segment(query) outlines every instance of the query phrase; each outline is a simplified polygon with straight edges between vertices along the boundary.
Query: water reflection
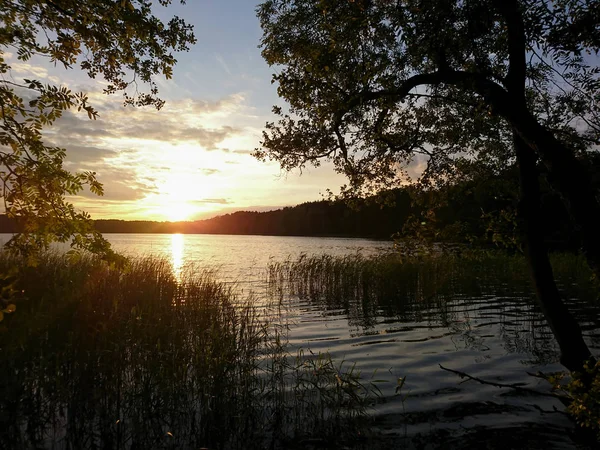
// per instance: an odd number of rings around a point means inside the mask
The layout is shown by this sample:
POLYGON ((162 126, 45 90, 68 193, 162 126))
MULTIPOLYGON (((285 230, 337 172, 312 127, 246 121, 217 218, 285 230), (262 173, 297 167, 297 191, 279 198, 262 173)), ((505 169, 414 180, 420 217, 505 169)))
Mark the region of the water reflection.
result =
POLYGON ((171 234, 171 260, 173 268, 173 272, 175 277, 178 282, 181 282, 181 279, 184 259, 183 259, 185 243, 183 234, 171 234))
MULTIPOLYGON (((358 272, 350 259, 346 261, 347 266, 328 264, 328 260, 313 259, 305 275, 300 264, 290 270, 290 288, 293 294, 289 301, 298 307, 298 314, 304 327, 295 331, 299 342, 316 338, 340 339, 340 345, 329 350, 347 350, 347 343, 359 346, 381 342, 381 336, 386 335, 386 346, 395 341, 398 354, 406 354, 406 344, 414 349, 414 360, 420 360, 423 351, 438 354, 449 352, 463 352, 468 360, 478 363, 511 353, 522 366, 550 365, 558 361, 558 350, 553 336, 536 304, 527 274, 503 270, 499 261, 478 265, 466 262, 456 263, 456 267, 398 266, 393 273, 383 265, 371 271, 369 266, 358 272), (307 326, 312 321, 338 322, 325 331, 319 330, 319 336, 312 336, 313 330, 307 326)), ((600 309, 583 299, 585 293, 564 275, 560 280, 564 286, 563 294, 578 322, 584 324, 586 339, 595 347, 600 326, 600 309)))
MULTIPOLYGON (((527 372, 560 370, 558 348, 552 334, 535 302, 528 274, 515 261, 498 258, 473 261, 460 259, 407 263, 382 258, 365 263, 360 259, 348 257, 343 260, 322 257, 285 265, 274 265, 269 273, 270 293, 280 296, 280 303, 289 305, 290 322, 299 325, 291 327, 290 342, 296 348, 309 348, 313 353, 327 351, 336 358, 355 362, 363 374, 375 373, 388 366, 392 374, 407 377, 403 392, 407 392, 406 400, 399 401, 393 383, 377 385, 384 400, 375 409, 382 429, 391 430, 400 423, 406 424, 401 431, 410 441, 409 448, 435 448, 424 443, 436 441, 428 436, 439 431, 440 436, 458 435, 468 430, 481 430, 499 426, 506 430, 516 430, 527 422, 527 428, 549 429, 547 416, 541 416, 528 397, 471 384, 463 385, 456 379, 440 371, 439 364, 465 371, 485 379, 529 385, 544 391, 548 386, 530 377, 527 372)), ((563 271, 557 273, 563 296, 584 331, 585 340, 594 348, 600 335, 600 310, 592 295, 575 283, 578 278, 563 271)), ((551 399, 536 399, 534 404, 549 411, 562 406, 551 399)), ((442 448, 479 448, 474 445, 456 445, 442 448)), ((566 421, 557 426, 570 427, 566 421)))

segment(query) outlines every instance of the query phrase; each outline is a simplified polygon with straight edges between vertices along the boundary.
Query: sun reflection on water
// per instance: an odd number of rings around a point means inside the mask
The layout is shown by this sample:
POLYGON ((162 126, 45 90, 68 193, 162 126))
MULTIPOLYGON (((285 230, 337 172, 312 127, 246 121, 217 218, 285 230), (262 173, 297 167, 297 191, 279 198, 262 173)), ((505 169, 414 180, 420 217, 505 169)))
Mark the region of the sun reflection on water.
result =
POLYGON ((182 271, 183 267, 183 256, 185 243, 183 234, 171 234, 171 259, 173 268, 173 272, 175 277, 178 282, 181 282, 182 271))

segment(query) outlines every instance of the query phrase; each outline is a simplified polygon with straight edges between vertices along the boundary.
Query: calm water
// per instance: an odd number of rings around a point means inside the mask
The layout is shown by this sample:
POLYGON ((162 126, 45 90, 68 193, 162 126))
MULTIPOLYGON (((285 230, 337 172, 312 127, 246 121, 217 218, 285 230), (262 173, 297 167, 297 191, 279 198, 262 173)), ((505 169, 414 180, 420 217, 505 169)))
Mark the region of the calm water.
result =
POLYGON ((110 234, 106 236, 116 250, 125 254, 134 256, 147 255, 159 255, 171 260, 177 274, 188 265, 196 265, 217 270, 221 279, 238 283, 244 288, 263 283, 265 279, 265 270, 270 261, 282 261, 288 259, 295 259, 302 254, 313 255, 325 254, 336 255, 345 255, 359 252, 365 255, 392 250, 392 242, 360 239, 295 237, 256 236, 164 234, 110 234))
MULTIPOLYGON (((408 299, 400 304, 363 304, 353 299, 328 302, 288 295, 284 299, 292 352, 300 349, 330 353, 339 362, 356 363, 364 377, 389 380, 379 385, 383 394, 373 409, 374 429, 394 437, 398 444, 416 447, 444 443, 450 448, 462 446, 452 440, 470 433, 484 432, 484 437, 493 442, 496 434, 504 448, 574 448, 571 438, 572 425, 564 415, 553 411, 563 409, 558 401, 543 397, 516 395, 514 391, 460 380, 455 375, 440 369, 439 364, 491 381, 502 383, 524 383, 531 388, 547 391, 546 382, 530 376, 526 372, 549 372, 562 370, 553 338, 533 300, 529 284, 525 276, 521 282, 508 285, 500 283, 456 290, 442 302, 416 302, 408 299), (401 376, 407 377, 402 394, 407 398, 395 394, 395 380, 401 376)), ((391 243, 359 239, 252 236, 114 234, 106 236, 116 249, 130 255, 163 255, 171 260, 176 274, 189 264, 218 268, 218 277, 228 282, 235 282, 242 292, 251 291, 257 296, 267 296, 265 268, 269 262, 296 258, 302 254, 346 255, 359 252, 367 255, 391 250, 391 243)), ((596 354, 600 346, 600 316, 598 308, 573 298, 569 304, 584 327, 586 339, 596 354)))
MULTIPOLYGON (((116 251, 129 256, 159 256, 170 260, 177 275, 188 266, 195 266, 217 270, 220 279, 238 284, 244 290, 264 284, 267 265, 271 261, 282 261, 296 258, 303 254, 310 255, 344 255, 358 253, 369 255, 392 250, 392 243, 388 241, 342 238, 285 237, 267 236, 205 235, 192 234, 106 234, 105 237, 109 240, 116 251)), ((0 245, 8 241, 12 235, 0 233, 0 245)), ((59 245, 59 248, 67 249, 68 245, 59 245)))

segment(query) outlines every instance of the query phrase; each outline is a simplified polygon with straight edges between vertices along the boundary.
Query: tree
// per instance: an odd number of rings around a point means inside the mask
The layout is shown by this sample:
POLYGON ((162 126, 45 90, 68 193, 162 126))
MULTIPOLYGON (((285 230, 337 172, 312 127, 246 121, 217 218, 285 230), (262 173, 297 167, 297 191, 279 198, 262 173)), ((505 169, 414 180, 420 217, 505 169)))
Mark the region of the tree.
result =
POLYGON ((560 300, 536 216, 539 203, 538 160, 545 166, 550 183, 559 191, 581 231, 583 248, 591 268, 600 277, 600 206, 592 186, 592 178, 583 160, 600 139, 600 70, 594 57, 600 47, 600 2, 593 0, 478 0, 466 1, 444 0, 267 0, 257 8, 263 30, 262 53, 267 62, 278 69, 272 80, 278 84, 278 94, 289 102, 289 113, 274 107, 280 121, 267 124, 257 157, 278 160, 285 170, 318 163, 323 159, 331 160, 337 170, 347 175, 350 183, 342 188, 342 193, 365 193, 406 180, 406 169, 418 154, 424 155, 428 164, 419 181, 435 186, 450 177, 457 161, 466 157, 491 161, 498 165, 516 162, 520 172, 521 200, 519 211, 523 239, 539 301, 560 345, 563 364, 573 371, 581 368, 590 355, 577 326, 560 300))
MULTIPOLYGON (((165 24, 151 13, 152 0, 91 0, 83 2, 75 0, 19 0, 1 3, 0 15, 0 178, 6 215, 18 220, 25 231, 8 242, 9 247, 28 255, 47 247, 51 241, 71 242, 72 248, 92 251, 107 258, 114 257, 109 245, 95 229, 89 215, 76 209, 64 197, 80 192, 87 185, 92 193, 102 195, 102 186, 93 172, 71 173, 62 167, 67 150, 44 144, 42 132, 61 116, 64 111, 75 108, 95 120, 98 115, 83 92, 72 92, 68 87, 46 84, 34 79, 14 80, 11 75, 11 62, 6 52, 16 52, 17 60, 26 61, 35 56, 45 58, 51 63, 71 68, 77 65, 91 78, 103 77, 107 84, 103 91, 107 94, 123 92, 125 106, 153 106, 160 109, 164 102, 159 98, 155 76, 160 75, 170 78, 176 61, 172 51, 185 51, 195 40, 191 27, 176 16, 165 24), (145 84, 149 90, 138 90, 145 84)), ((159 0, 160 5, 167 6, 172 0, 159 0)))

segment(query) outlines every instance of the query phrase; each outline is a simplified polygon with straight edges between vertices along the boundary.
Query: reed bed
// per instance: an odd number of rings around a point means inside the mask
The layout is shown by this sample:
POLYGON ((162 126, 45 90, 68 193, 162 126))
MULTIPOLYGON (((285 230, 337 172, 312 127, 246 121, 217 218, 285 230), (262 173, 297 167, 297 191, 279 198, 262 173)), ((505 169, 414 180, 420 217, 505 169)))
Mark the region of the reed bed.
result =
POLYGON ((116 270, 89 256, 75 260, 59 254, 45 254, 34 268, 21 259, 0 252, 0 273, 10 275, 17 311, 0 323, 2 334, 0 342, 0 448, 128 449, 181 448, 301 448, 307 440, 343 439, 355 443, 375 391, 363 382, 354 368, 335 363, 326 355, 289 355, 286 350, 285 327, 255 305, 252 298, 240 299, 230 287, 216 281, 210 272, 188 270, 178 282, 168 261, 154 258, 133 259, 125 270, 116 270))
MULTIPOLYGON (((402 311, 406 305, 419 305, 423 307, 434 303, 438 306, 449 298, 474 297, 486 294, 532 297, 532 290, 527 263, 523 255, 501 252, 474 252, 429 254, 424 256, 407 257, 394 253, 366 257, 359 254, 336 257, 328 255, 314 256, 303 255, 295 260, 271 263, 268 268, 267 279, 271 295, 281 301, 285 295, 290 293, 298 297, 335 307, 392 308, 402 311)), ((597 295, 597 286, 583 256, 571 254, 554 254, 551 258, 558 284, 565 298, 595 302, 597 295)), ((362 310, 361 315, 369 315, 367 311, 362 310)))

